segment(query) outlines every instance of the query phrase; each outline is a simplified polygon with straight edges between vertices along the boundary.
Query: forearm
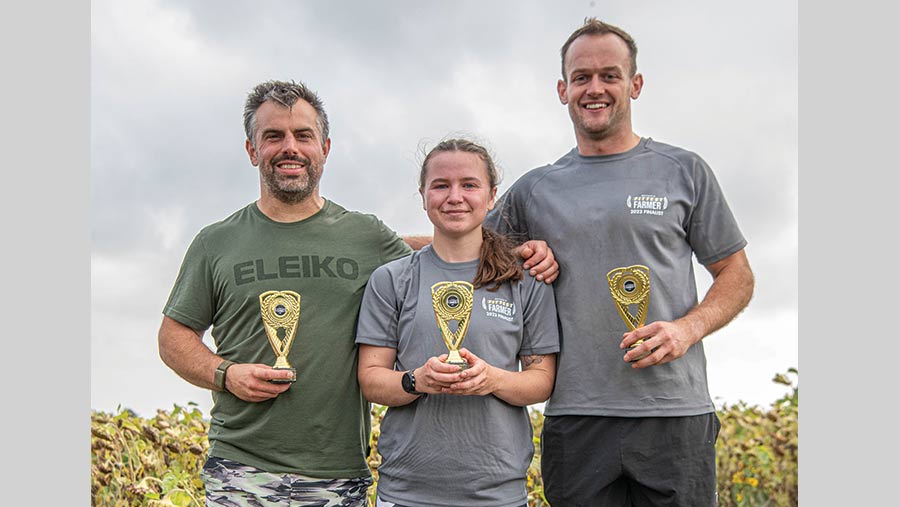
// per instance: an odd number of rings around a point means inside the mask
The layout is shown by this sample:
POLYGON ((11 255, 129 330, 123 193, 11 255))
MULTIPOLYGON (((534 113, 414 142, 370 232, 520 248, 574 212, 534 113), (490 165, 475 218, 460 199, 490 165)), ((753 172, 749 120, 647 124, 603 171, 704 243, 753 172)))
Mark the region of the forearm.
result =
POLYGON ((754 288, 754 276, 742 250, 731 257, 728 262, 720 265, 713 264, 709 268, 715 278, 703 300, 683 317, 674 322, 689 329, 695 343, 729 323, 746 307, 752 296, 754 288))
POLYGON ((391 407, 406 405, 416 400, 420 396, 407 393, 403 390, 401 380, 404 373, 380 366, 369 366, 360 368, 358 377, 363 395, 369 402, 391 407))
POLYGON ((497 369, 501 372, 498 379, 498 387, 491 393, 498 398, 514 406, 525 406, 546 401, 552 392, 553 378, 540 371, 524 371, 514 372, 497 369))
POLYGON ((202 341, 203 332, 198 332, 169 318, 165 317, 158 336, 159 353, 163 362, 182 378, 198 387, 217 390, 214 384, 215 369, 221 363, 222 358, 213 353, 202 341))
POLYGON ((523 357, 523 370, 515 372, 494 368, 498 375, 496 385, 493 391, 494 395, 507 403, 517 406, 525 406, 546 401, 551 395, 555 379, 555 355, 537 355, 523 357))
POLYGON ((405 242, 414 250, 419 250, 424 247, 430 244, 433 240, 432 236, 415 236, 407 235, 400 238, 405 242))

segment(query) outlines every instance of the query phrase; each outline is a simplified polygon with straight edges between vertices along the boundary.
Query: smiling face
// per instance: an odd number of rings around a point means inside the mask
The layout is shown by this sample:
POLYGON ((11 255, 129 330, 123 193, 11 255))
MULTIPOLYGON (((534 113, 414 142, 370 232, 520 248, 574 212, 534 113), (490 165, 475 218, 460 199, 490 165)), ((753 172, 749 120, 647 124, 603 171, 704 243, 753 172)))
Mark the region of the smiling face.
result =
POLYGON ((271 101, 264 102, 256 112, 256 127, 253 142, 247 139, 246 148, 252 164, 259 167, 262 193, 285 203, 297 203, 318 194, 318 185, 330 147, 330 138, 323 143, 316 122, 317 114, 314 108, 304 100, 299 100, 289 108, 271 101))
POLYGON ((590 142, 632 135, 630 100, 638 98, 644 81, 640 74, 632 75, 631 60, 627 46, 623 40, 614 34, 598 35, 584 35, 574 40, 568 50, 565 61, 566 80, 559 80, 557 87, 560 101, 567 106, 574 125, 579 146, 590 142))
POLYGON ((486 164, 478 154, 462 151, 441 151, 428 158, 425 168, 425 176, 420 190, 423 200, 423 206, 430 220, 434 224, 434 237, 442 236, 455 239, 459 239, 471 234, 481 235, 481 225, 488 210, 493 209, 497 188, 491 185, 486 164))

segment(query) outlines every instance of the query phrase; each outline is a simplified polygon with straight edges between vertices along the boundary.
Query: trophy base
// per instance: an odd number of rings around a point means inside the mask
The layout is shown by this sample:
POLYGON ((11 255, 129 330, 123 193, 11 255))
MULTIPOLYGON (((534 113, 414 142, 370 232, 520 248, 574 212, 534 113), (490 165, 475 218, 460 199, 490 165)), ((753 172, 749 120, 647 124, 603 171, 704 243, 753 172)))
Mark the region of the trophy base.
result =
MULTIPOLYGON (((635 358, 629 361, 629 363, 633 363, 638 361, 650 355, 650 352, 635 358)), ((632 347, 627 350, 631 350, 632 347)))
POLYGON ((270 383, 279 384, 292 383, 296 382, 297 378, 297 373, 295 368, 273 368, 276 370, 287 370, 292 372, 293 376, 289 379, 273 379, 269 380, 270 383))
POLYGON ((460 371, 468 369, 469 365, 465 359, 459 354, 458 350, 451 350, 448 355, 448 357, 443 361, 447 364, 453 365, 459 367, 460 371))
POLYGON ((465 370, 469 368, 469 364, 463 360, 464 361, 446 361, 446 365, 447 364, 453 365, 459 367, 460 371, 465 370))
MULTIPOLYGON (((648 356, 657 349, 655 348, 650 351, 629 361, 629 363, 633 363, 642 359, 648 356)), ((630 346, 626 348, 626 353, 631 350, 643 343, 643 339, 630 346)))
MULTIPOLYGON (((655 347, 649 350, 651 351, 643 355, 635 358, 627 362, 632 363, 636 361, 639 361, 644 358, 655 352, 660 347, 655 347)), ((642 340, 625 349, 626 354, 630 350, 634 348, 644 342, 642 340)))

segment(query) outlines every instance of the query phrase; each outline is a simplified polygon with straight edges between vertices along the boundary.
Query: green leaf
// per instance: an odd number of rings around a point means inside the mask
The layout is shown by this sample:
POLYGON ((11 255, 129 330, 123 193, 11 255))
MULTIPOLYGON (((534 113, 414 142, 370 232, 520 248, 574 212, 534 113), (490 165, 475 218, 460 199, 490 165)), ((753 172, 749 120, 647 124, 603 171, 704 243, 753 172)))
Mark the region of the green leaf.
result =
POLYGON ((174 490, 165 495, 164 499, 169 501, 173 504, 180 507, 189 507, 194 499, 189 494, 183 490, 177 489, 179 490, 174 490))

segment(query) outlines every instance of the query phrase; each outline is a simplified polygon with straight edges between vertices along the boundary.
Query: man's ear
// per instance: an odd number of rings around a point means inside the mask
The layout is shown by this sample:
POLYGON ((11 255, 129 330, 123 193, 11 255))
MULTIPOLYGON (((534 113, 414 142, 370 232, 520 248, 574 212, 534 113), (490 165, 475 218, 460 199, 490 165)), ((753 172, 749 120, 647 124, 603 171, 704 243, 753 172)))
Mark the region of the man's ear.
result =
POLYGON ((561 79, 557 82, 557 90, 560 102, 564 105, 567 105, 568 101, 567 92, 567 83, 561 79))
POLYGON ((642 90, 643 84, 643 78, 642 74, 638 73, 632 78, 632 90, 630 95, 633 100, 635 100, 639 97, 642 90))
POLYGON ((257 153, 253 145, 248 138, 245 142, 245 148, 247 152, 250 159, 251 163, 254 167, 258 166, 259 161, 257 153))
POLYGON ((328 155, 330 152, 331 143, 331 139, 327 138, 323 146, 323 164, 327 159, 328 155))

